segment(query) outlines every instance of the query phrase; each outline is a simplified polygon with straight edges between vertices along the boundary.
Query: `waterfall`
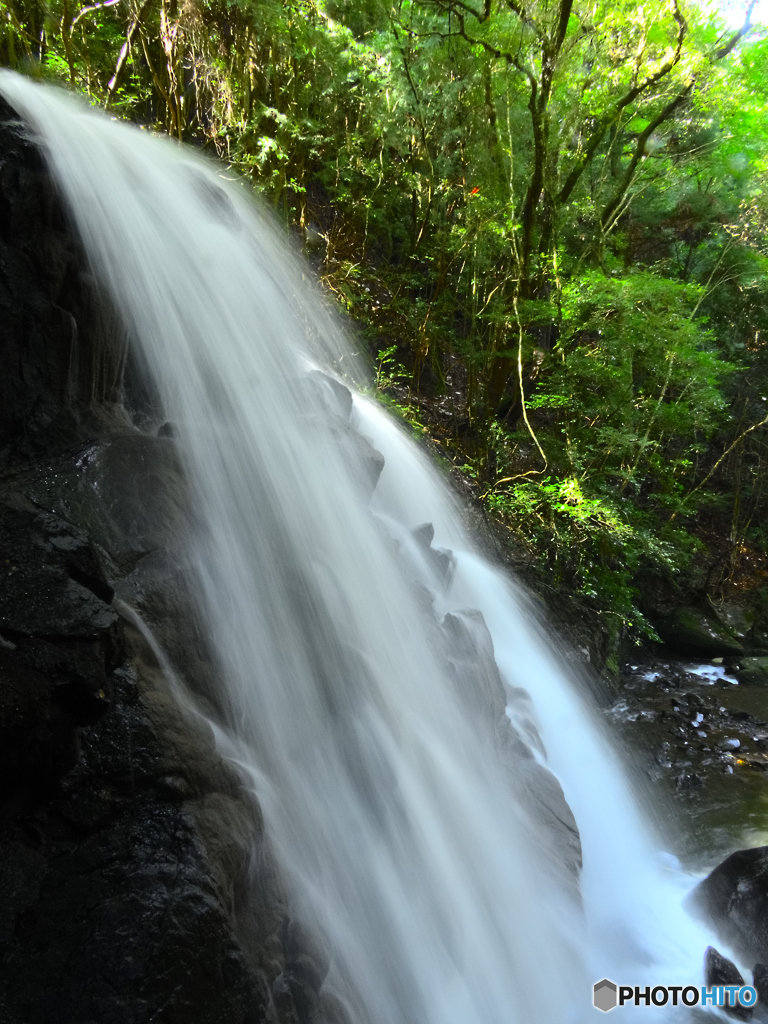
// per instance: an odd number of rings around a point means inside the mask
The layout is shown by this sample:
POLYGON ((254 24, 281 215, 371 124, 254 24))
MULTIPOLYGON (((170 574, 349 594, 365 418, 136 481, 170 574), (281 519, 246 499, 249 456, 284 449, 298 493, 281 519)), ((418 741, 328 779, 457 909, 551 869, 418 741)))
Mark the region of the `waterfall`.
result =
POLYGON ((447 490, 422 454, 375 404, 338 386, 361 377, 353 349, 245 188, 182 147, 97 114, 70 97, 2 72, 0 91, 35 129, 91 262, 127 324, 174 432, 193 495, 196 528, 190 540, 190 584, 215 655, 220 713, 213 724, 222 750, 236 760, 258 795, 272 845, 297 909, 326 942, 333 960, 325 985, 361 1024, 564 1024, 593 1018, 591 983, 606 975, 621 983, 699 984, 705 937, 678 909, 685 881, 658 860, 608 743, 581 705, 521 595, 475 552, 447 490), (555 777, 579 820, 584 856, 581 908, 573 878, 577 844, 555 777), (491 705, 504 691, 491 661, 487 625, 511 703, 509 717, 498 722, 491 705))

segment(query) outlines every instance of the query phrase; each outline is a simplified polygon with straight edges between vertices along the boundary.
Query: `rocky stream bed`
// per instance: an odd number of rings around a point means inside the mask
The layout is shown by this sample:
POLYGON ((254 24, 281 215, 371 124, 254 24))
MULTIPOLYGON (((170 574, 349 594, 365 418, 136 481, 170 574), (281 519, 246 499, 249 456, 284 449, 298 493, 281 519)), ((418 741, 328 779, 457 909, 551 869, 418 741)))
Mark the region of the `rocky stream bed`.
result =
POLYGON ((765 658, 719 657, 709 661, 675 655, 660 645, 645 651, 623 667, 620 690, 604 712, 609 727, 615 731, 629 755, 638 779, 638 789, 670 850, 691 870, 707 870, 734 849, 768 843, 768 673, 765 658))

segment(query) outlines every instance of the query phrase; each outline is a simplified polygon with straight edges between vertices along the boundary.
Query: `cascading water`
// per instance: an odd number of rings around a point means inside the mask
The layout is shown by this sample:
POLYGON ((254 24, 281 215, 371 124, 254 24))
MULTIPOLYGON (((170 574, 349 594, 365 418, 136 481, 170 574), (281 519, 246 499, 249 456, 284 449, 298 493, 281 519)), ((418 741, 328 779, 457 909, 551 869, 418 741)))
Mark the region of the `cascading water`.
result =
POLYGON ((218 662, 222 716, 215 726, 221 745, 253 779, 273 846, 299 911, 324 935, 334 958, 327 983, 361 1024, 560 1024, 592 1018, 591 982, 606 975, 624 983, 697 984, 706 937, 679 910, 681 887, 658 866, 621 774, 507 581, 473 553, 451 500, 426 460, 373 403, 356 397, 352 421, 386 458, 369 510, 371 451, 343 422, 345 398, 313 367, 355 370, 353 356, 279 241, 244 193, 182 148, 96 115, 65 96, 3 72, 0 92, 36 129, 90 258, 128 324, 176 433, 200 524, 191 544, 195 588, 218 662), (463 608, 483 611, 506 683, 533 693, 545 749, 579 822, 584 850, 583 917, 550 834, 501 760, 493 732, 462 690, 445 654, 445 614, 462 629, 484 630, 463 608), (449 587, 450 560, 412 528, 433 522, 436 543, 453 548, 457 564, 449 587))

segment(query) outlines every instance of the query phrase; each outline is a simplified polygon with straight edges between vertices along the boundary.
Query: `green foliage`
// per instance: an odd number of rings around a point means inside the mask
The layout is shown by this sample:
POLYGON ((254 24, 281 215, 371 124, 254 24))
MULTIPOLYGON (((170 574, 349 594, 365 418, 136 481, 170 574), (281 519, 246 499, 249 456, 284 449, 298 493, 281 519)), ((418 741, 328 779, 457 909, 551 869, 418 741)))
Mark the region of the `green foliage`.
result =
POLYGON ((377 353, 376 378, 375 387, 377 391, 383 391, 395 384, 403 383, 409 376, 408 370, 396 359, 397 346, 393 345, 377 353))
POLYGON ((209 149, 251 181, 305 245, 323 283, 355 321, 376 370, 375 393, 418 431, 435 433, 546 576, 576 590, 604 616, 646 630, 637 608, 637 581, 648 566, 674 580, 698 559, 724 565, 736 580, 740 563, 766 564, 765 427, 759 427, 768 399, 768 41, 763 30, 736 37, 709 8, 690 0, 642 6, 628 0, 526 0, 521 4, 449 0, 154 0, 89 3, 73 0, 0 0, 0 63, 84 91, 96 105, 209 149))
POLYGON ((489 512, 506 523, 539 566, 540 573, 549 586, 579 594, 600 615, 613 617, 634 634, 656 638, 655 632, 637 607, 637 591, 633 584, 633 575, 644 560, 676 569, 673 545, 659 541, 642 521, 633 522, 625 507, 605 497, 588 497, 577 479, 547 477, 539 483, 521 479, 504 492, 487 495, 489 512))
POLYGON ((411 428, 416 436, 420 437, 427 433, 427 428, 421 421, 417 410, 407 399, 407 394, 402 395, 404 385, 410 375, 406 368, 396 359, 397 345, 378 351, 376 366, 375 383, 372 394, 396 416, 411 428), (402 397, 406 398, 403 402, 402 397))
POLYGON ((600 613, 619 616, 628 628, 648 633, 650 629, 638 610, 634 580, 639 569, 651 567, 673 576, 686 568, 698 543, 683 529, 670 523, 685 501, 687 517, 707 499, 703 493, 691 500, 699 461, 715 431, 727 421, 728 408, 722 385, 737 368, 717 355, 716 338, 695 315, 704 289, 638 271, 618 278, 590 270, 563 288, 559 336, 541 383, 527 403, 547 455, 549 474, 540 481, 516 478, 525 470, 519 454, 527 435, 497 428, 491 433, 498 483, 486 497, 490 510, 509 524, 553 577, 593 602, 600 613))
POLYGON ((539 393, 539 401, 561 409, 556 429, 560 439, 559 460, 581 480, 599 477, 618 485, 621 494, 640 495, 651 489, 658 499, 662 494, 673 500, 690 475, 698 445, 710 437, 727 409, 720 382, 735 367, 715 355, 713 337, 692 316, 703 289, 640 272, 619 278, 608 278, 596 271, 587 273, 563 289, 561 334, 552 356, 552 368, 539 393))

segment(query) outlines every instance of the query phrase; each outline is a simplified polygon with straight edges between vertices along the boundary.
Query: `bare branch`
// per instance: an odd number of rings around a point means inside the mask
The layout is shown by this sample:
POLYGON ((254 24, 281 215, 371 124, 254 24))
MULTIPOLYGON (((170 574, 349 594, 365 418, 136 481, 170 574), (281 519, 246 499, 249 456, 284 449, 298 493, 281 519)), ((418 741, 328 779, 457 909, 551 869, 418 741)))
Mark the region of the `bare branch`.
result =
POLYGON ((751 16, 758 0, 751 0, 746 13, 745 20, 741 28, 735 32, 727 42, 715 51, 714 56, 714 60, 720 60, 729 54, 741 39, 745 37, 752 30, 751 16))
POLYGON ((686 87, 672 99, 650 123, 638 138, 634 153, 622 182, 613 198, 606 206, 601 217, 601 224, 604 228, 609 221, 631 183, 638 164, 645 154, 646 145, 653 132, 670 117, 677 107, 681 105, 693 89, 695 79, 691 79, 686 87))
POLYGON ((568 25, 573 6, 573 0, 561 0, 559 19, 555 37, 555 53, 559 53, 565 39, 568 25))
POLYGON ((105 2, 95 4, 81 9, 72 21, 70 27, 70 33, 81 19, 88 14, 97 10, 113 6, 120 2, 120 0, 105 0, 105 2))
POLYGON ((655 72, 629 90, 600 121, 588 142, 582 159, 570 173, 556 198, 559 205, 566 202, 585 169, 589 164, 610 126, 623 110, 640 95, 657 84, 672 71, 681 59, 683 43, 689 28, 676 2, 674 16, 678 26, 678 30, 675 50, 671 58, 667 61, 655 72))
POLYGON ((137 29, 141 26, 142 20, 153 0, 145 0, 129 27, 115 67, 115 71, 107 87, 107 94, 104 106, 108 109, 113 99, 130 55, 132 42, 137 29))
POLYGON ((423 115, 421 100, 412 76, 405 49, 398 37, 395 25, 393 20, 392 24, 393 34, 401 56, 405 73, 415 101, 422 143, 429 165, 431 174, 434 178, 434 170, 428 144, 426 128, 423 115))
MULTIPOLYGON (((726 458, 748 434, 768 424, 768 414, 762 420, 745 429, 737 437, 725 450, 709 471, 696 487, 691 490, 688 495, 683 498, 681 504, 681 508, 689 501, 691 497, 701 489, 711 478, 726 458)), ((678 513, 676 511, 670 518, 670 522, 675 519, 678 513)))
POLYGON ((533 89, 537 88, 538 83, 530 70, 521 62, 517 56, 508 51, 501 50, 484 40, 471 37, 466 31, 464 17, 455 11, 459 24, 459 31, 453 34, 459 36, 473 46, 479 46, 496 59, 503 60, 525 75, 533 89))
POLYGON ((458 13, 460 9, 467 15, 474 17, 480 24, 490 19, 492 4, 492 0, 484 0, 484 9, 479 13, 475 8, 461 0, 451 0, 447 3, 436 0, 421 0, 423 5, 436 7, 449 13, 458 13))
POLYGON ((522 414, 525 425, 544 463, 543 468, 537 472, 542 475, 548 467, 548 460, 530 423, 528 418, 525 400, 523 374, 522 351, 524 332, 517 301, 517 293, 513 298, 513 306, 518 328, 518 351, 517 358, 518 382, 522 414))
POLYGON ((531 29, 540 41, 544 40, 545 36, 540 26, 536 21, 517 0, 506 0, 506 4, 511 11, 517 15, 519 19, 531 29))

